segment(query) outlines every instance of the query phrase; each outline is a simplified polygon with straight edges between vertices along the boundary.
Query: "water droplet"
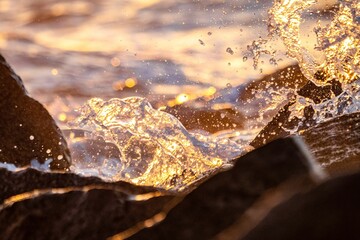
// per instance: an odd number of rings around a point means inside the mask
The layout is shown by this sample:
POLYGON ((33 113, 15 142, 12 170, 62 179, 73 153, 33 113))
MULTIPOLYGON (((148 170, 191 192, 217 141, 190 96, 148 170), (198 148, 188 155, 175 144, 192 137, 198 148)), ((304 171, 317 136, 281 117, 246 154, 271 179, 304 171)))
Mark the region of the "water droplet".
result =
POLYGON ((248 57, 246 56, 243 57, 243 62, 246 62, 248 59, 248 57))
POLYGON ((226 50, 226 52, 232 55, 234 54, 234 52, 229 46, 226 50))

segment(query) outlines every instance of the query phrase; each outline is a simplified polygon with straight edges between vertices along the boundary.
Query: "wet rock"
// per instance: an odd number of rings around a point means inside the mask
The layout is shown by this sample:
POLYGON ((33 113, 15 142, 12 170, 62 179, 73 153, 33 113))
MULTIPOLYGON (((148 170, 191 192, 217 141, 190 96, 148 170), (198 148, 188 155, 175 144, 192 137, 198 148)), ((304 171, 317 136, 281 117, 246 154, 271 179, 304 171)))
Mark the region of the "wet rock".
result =
POLYGON ((331 175, 335 175, 347 173, 355 171, 360 171, 360 151, 359 153, 360 145, 360 113, 352 113, 354 114, 344 115, 333 119, 306 130, 301 134, 304 138, 309 147, 310 150, 317 160, 331 175))
POLYGON ((130 239, 168 239, 170 235, 172 239, 211 239, 233 224, 236 221, 255 203, 267 192, 278 187, 283 184, 292 182, 291 187, 285 188, 289 190, 299 190, 306 186, 309 186, 313 184, 310 174, 315 172, 311 161, 299 140, 290 138, 277 140, 238 159, 234 167, 230 170, 218 174, 208 180, 184 198, 184 200, 172 210, 168 214, 164 221, 154 227, 142 230, 137 234, 132 236, 130 239))
POLYGON ((52 173, 40 172, 33 169, 29 169, 18 172, 11 172, 4 169, 0 169, 0 216, 0 234, 2 239, 49 239, 50 235, 52 239, 104 239, 120 232, 126 231, 159 213, 174 197, 164 196, 153 188, 137 187, 124 182, 106 183, 97 178, 87 178, 68 173, 52 173))
MULTIPOLYGON (((273 118, 260 132, 256 137, 250 144, 256 148, 261 146, 276 139, 284 137, 290 135, 290 129, 297 127, 298 131, 300 131, 308 128, 314 126, 316 122, 313 118, 315 112, 312 106, 306 106, 304 109, 304 118, 293 117, 289 120, 291 112, 291 106, 296 103, 297 99, 294 97, 282 108, 279 111, 273 118)), ((322 86, 318 86, 313 83, 309 81, 296 92, 300 96, 311 99, 317 104, 329 99, 333 95, 337 96, 342 92, 341 87, 339 82, 334 80, 328 85, 322 86)))
POLYGON ((240 113, 230 108, 224 109, 215 110, 205 104, 202 108, 196 108, 189 106, 183 105, 179 105, 172 107, 167 107, 164 111, 173 115, 182 123, 187 130, 191 130, 194 129, 199 130, 203 130, 212 133, 223 130, 236 129, 242 129, 244 126, 244 116, 240 113))
POLYGON ((262 79, 253 81, 246 85, 245 85, 244 89, 240 89, 240 94, 238 100, 241 101, 247 101, 250 99, 256 98, 255 93, 259 91, 265 91, 269 88, 273 88, 275 90, 279 90, 280 88, 295 89, 299 89, 307 83, 308 81, 305 76, 301 72, 300 68, 297 64, 295 65, 287 66, 271 74, 264 76, 262 79))
POLYGON ((70 154, 61 132, 45 108, 39 102, 28 96, 20 77, 16 75, 4 58, 0 55, 0 152, 0 161, 14 164, 20 167, 29 165, 31 161, 35 159, 42 163, 49 159, 53 159, 50 164, 51 169, 58 170, 67 170, 70 164, 70 154))
MULTIPOLYGON (((360 153, 358 150, 360 146, 359 140, 360 136, 360 113, 355 113, 341 116, 319 124, 314 127, 315 123, 311 120, 310 109, 308 116, 309 120, 307 121, 308 125, 300 134, 304 138, 316 160, 330 175, 339 175, 360 170, 360 153)), ((283 121, 283 118, 287 119, 290 113, 285 107, 265 128, 252 143, 253 146, 258 147, 268 142, 278 138, 288 136, 290 133, 277 125, 278 123, 283 121)), ((294 119, 293 125, 298 120, 294 119)))
POLYGON ((10 171, 4 168, 0 168, 0 202, 2 202, 9 197, 38 189, 66 188, 69 187, 83 187, 89 185, 96 185, 105 188, 110 186, 114 186, 118 189, 121 189, 125 192, 131 192, 135 194, 140 194, 157 191, 156 189, 147 187, 135 187, 135 186, 125 182, 110 183, 102 181, 100 178, 92 177, 84 177, 74 174, 68 173, 43 172, 30 168, 16 172, 10 171))
MULTIPOLYGON (((295 196, 285 203, 273 209, 267 217, 243 239, 245 240, 262 239, 269 240, 273 239, 275 240, 290 239, 294 240, 301 239, 314 239, 318 240, 327 239, 357 239, 360 234, 360 206, 359 208, 360 194, 358 188, 360 184, 360 173, 333 179, 321 185, 306 193, 295 196)), ((242 239, 235 236, 231 239, 242 239)))

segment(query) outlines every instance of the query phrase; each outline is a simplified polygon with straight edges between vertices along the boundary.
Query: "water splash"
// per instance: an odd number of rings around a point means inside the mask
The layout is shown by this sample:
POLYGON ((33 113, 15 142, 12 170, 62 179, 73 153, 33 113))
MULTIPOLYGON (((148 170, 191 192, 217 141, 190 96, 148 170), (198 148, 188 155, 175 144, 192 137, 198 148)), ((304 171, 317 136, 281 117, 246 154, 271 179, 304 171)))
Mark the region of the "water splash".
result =
MULTIPOLYGON (((288 121, 291 122, 295 118, 301 119, 305 120, 305 109, 310 106, 314 112, 312 117, 316 125, 330 120, 336 117, 347 114, 355 113, 360 111, 360 80, 355 81, 355 82, 345 85, 342 93, 329 99, 319 103, 315 103, 313 100, 300 96, 296 96, 295 103, 288 108, 291 112, 288 121)), ((297 133, 302 126, 303 122, 301 120, 299 124, 295 126, 291 129, 285 129, 293 133, 297 133)))
POLYGON ((323 65, 325 71, 329 78, 336 78, 341 82, 348 83, 357 79, 360 74, 360 2, 357 0, 342 0, 340 2, 339 9, 332 21, 328 26, 322 28, 320 26, 315 29, 315 33, 317 34, 319 47, 315 48, 325 53, 325 62, 323 65))
POLYGON ((317 1, 313 0, 277 0, 269 11, 269 26, 268 26, 270 35, 273 36, 279 35, 287 49, 287 55, 297 60, 301 68, 304 75, 309 79, 313 81, 317 81, 314 77, 315 72, 320 69, 318 65, 307 50, 301 45, 300 36, 300 25, 302 20, 301 15, 305 9, 312 5, 317 1))
POLYGON ((356 80, 359 74, 359 70, 360 52, 359 48, 360 42, 360 3, 356 0, 343 0, 339 2, 339 9, 332 20, 330 24, 325 27, 318 26, 315 30, 317 37, 318 45, 316 49, 324 52, 325 57, 325 61, 321 63, 317 62, 307 49, 304 48, 300 40, 300 25, 302 21, 302 15, 305 10, 317 2, 314 0, 277 0, 269 11, 269 31, 271 36, 279 35, 287 49, 287 54, 291 57, 297 60, 302 71, 305 76, 316 84, 321 85, 327 84, 328 80, 336 79, 342 83, 348 83, 356 80), (319 72, 323 72, 323 78, 317 78, 315 74, 319 72))
POLYGON ((122 99, 112 99, 107 101, 97 98, 90 99, 81 109, 81 115, 72 123, 72 127, 84 129, 84 138, 75 138, 69 141, 70 149, 82 149, 88 154, 82 155, 74 155, 72 170, 78 173, 89 174, 88 170, 93 168, 91 175, 97 175, 111 181, 125 180, 140 185, 147 185, 169 189, 180 190, 209 173, 231 162, 233 158, 245 153, 245 149, 227 139, 220 139, 210 136, 189 133, 175 117, 167 113, 153 109, 146 99, 138 97, 133 97, 122 99), (85 144, 101 144, 108 153, 93 153, 90 157, 85 144))
POLYGON ((297 134, 306 120, 305 110, 311 108, 313 112, 310 120, 317 124, 331 119, 344 114, 349 114, 360 110, 359 104, 360 92, 359 82, 360 64, 360 4, 358 0, 340 0, 338 4, 338 9, 334 15, 330 23, 323 27, 321 25, 321 21, 318 21, 318 26, 313 30, 316 34, 317 45, 315 49, 323 54, 324 58, 323 62, 317 62, 315 59, 303 45, 300 40, 300 26, 304 18, 302 18, 303 13, 317 1, 314 0, 277 0, 269 11, 269 32, 271 37, 278 35, 281 39, 286 47, 288 56, 297 60, 301 70, 305 77, 314 83, 319 86, 324 86, 337 83, 341 84, 342 92, 337 94, 331 93, 331 97, 323 99, 319 102, 315 102, 311 99, 295 94, 294 103, 289 107, 290 115, 288 121, 290 122, 295 118, 300 120, 298 125, 286 130, 297 134))

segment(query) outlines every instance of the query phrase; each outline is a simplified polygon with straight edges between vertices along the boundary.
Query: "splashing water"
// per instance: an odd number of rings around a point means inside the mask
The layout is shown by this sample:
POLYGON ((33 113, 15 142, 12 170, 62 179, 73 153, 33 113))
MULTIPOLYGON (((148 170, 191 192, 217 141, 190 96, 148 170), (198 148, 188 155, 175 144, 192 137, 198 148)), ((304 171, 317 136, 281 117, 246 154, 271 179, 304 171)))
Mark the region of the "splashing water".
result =
POLYGON ((328 81, 335 78, 342 83, 348 83, 356 80, 359 74, 359 70, 360 52, 359 48, 360 42, 360 4, 357 0, 343 0, 339 2, 339 9, 332 21, 329 25, 323 28, 319 26, 315 29, 318 45, 316 49, 323 52, 326 60, 322 63, 317 63, 313 56, 302 45, 300 39, 300 25, 302 20, 301 16, 304 11, 317 2, 313 0, 277 0, 269 11, 269 31, 271 36, 279 35, 287 49, 287 54, 298 61, 300 67, 304 75, 310 80, 319 85, 324 85, 328 81), (315 77, 318 71, 324 72, 325 79, 320 79, 315 77))
POLYGON ((99 175, 103 178, 112 181, 125 180, 140 185, 146 185, 170 189, 179 190, 200 179, 207 174, 231 162, 233 158, 245 153, 244 149, 227 139, 218 139, 214 137, 189 133, 175 117, 167 113, 153 109, 146 99, 138 97, 132 97, 123 99, 112 99, 107 101, 97 98, 90 99, 81 109, 81 115, 73 122, 71 126, 85 130, 85 138, 80 140, 75 138, 69 142, 70 148, 78 150, 85 147, 86 140, 92 139, 90 145, 103 144, 110 154, 97 153, 92 156, 86 155, 74 155, 72 170, 78 173, 86 174, 88 168, 94 168, 98 170, 94 175, 99 175))
POLYGON ((348 83, 357 79, 360 74, 360 2, 357 0, 342 0, 340 3, 339 10, 332 21, 329 26, 323 28, 319 27, 315 29, 318 39, 319 45, 317 49, 325 53, 326 60, 323 66, 327 75, 331 78, 336 78, 341 82, 348 83))
MULTIPOLYGON (((84 174, 96 175, 111 181, 124 180, 137 184, 154 186, 168 189, 181 190, 215 170, 227 165, 234 158, 246 152, 244 148, 245 144, 236 144, 225 137, 207 136, 189 133, 175 117, 164 112, 155 110, 145 99, 136 97, 122 99, 113 99, 106 101, 97 98, 89 100, 86 105, 81 108, 81 116, 76 119, 72 127, 84 129, 84 136, 79 138, 73 138, 68 145, 78 152, 81 148, 83 154, 75 154, 73 171, 84 174), (105 152, 92 152, 86 144, 103 148, 105 152)), ((325 60, 320 64, 300 42, 300 28, 303 12, 317 2, 313 0, 277 0, 269 11, 269 30, 272 37, 279 35, 287 49, 287 54, 298 61, 300 68, 305 77, 318 85, 324 86, 334 79, 341 83, 343 92, 319 103, 295 94, 295 103, 289 108, 291 112, 289 120, 294 117, 301 119, 305 117, 304 110, 308 105, 314 109, 313 120, 318 123, 343 114, 359 111, 360 93, 358 82, 360 56, 359 55, 359 21, 360 4, 354 0, 346 0, 340 1, 338 10, 329 25, 325 27, 318 26, 314 30, 317 37, 317 43, 316 50, 321 51, 325 56, 325 60)), ((267 43, 267 39, 260 39, 247 47, 254 59, 254 67, 256 68, 261 54, 270 55, 274 59, 275 51, 269 51, 262 46, 267 43)), ((284 102, 292 93, 288 91, 280 91, 275 94, 271 103, 267 102, 267 108, 260 110, 260 114, 266 110, 276 109, 275 102, 284 102)), ((299 125, 287 130, 294 133, 298 132, 299 125)), ((274 95, 270 90, 268 94, 274 95)))
MULTIPOLYGON (((296 101, 289 109, 291 113, 288 120, 290 123, 294 118, 303 119, 305 118, 305 111, 306 107, 312 107, 314 112, 312 117, 316 125, 326 121, 330 120, 341 115, 354 113, 360 111, 360 82, 359 80, 345 86, 342 93, 327 100, 320 103, 316 103, 312 100, 301 96, 296 96, 296 101)), ((301 122, 292 129, 285 129, 294 134, 298 132, 303 123, 301 122)))
MULTIPOLYGON (((317 62, 315 59, 303 45, 300 40, 300 26, 303 20, 302 14, 310 7, 317 2, 313 0, 277 0, 269 11, 269 32, 271 37, 278 35, 281 39, 286 47, 288 56, 297 60, 301 70, 305 77, 314 83, 319 86, 325 86, 330 84, 334 81, 341 83, 342 93, 330 96, 330 98, 316 103, 311 99, 306 98, 296 94, 294 102, 289 108, 291 113, 288 119, 290 123, 294 118, 305 120, 305 115, 304 111, 310 106, 314 112, 311 119, 317 124, 338 116, 359 111, 360 97, 359 81, 360 65, 360 3, 356 0, 341 0, 338 5, 338 9, 330 23, 323 27, 320 24, 320 20, 314 31, 316 35, 317 45, 314 49, 324 54, 324 59, 322 63, 317 62)), ((300 121, 298 126, 287 130, 293 133, 297 133, 304 122, 300 121)))
POLYGON ((318 70, 319 66, 315 62, 306 49, 301 45, 300 36, 300 31, 301 15, 304 10, 314 4, 317 1, 311 0, 277 0, 269 11, 269 32, 271 36, 279 35, 287 49, 287 53, 289 57, 295 58, 298 62, 301 68, 304 75, 309 79, 313 81, 317 81, 314 77, 314 73, 318 70))

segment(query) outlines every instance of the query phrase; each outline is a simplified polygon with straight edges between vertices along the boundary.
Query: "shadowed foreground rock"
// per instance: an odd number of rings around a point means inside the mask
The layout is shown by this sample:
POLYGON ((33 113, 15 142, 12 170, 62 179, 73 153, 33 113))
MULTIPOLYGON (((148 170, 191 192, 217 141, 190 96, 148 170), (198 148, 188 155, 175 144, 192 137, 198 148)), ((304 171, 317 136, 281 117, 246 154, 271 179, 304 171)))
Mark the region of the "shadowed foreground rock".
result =
MULTIPOLYGON (((317 162, 323 166, 330 175, 338 175, 350 173, 356 171, 360 171, 360 153, 358 149, 360 148, 360 113, 354 113, 352 114, 344 115, 322 123, 302 131, 301 135, 305 140, 308 145, 310 152, 314 155, 317 162)), ((290 134, 282 129, 282 133, 277 132, 277 135, 265 134, 270 137, 266 142, 290 134)), ((271 123, 266 127, 270 127, 271 123)), ((259 135, 257 139, 261 139, 259 135)))
MULTIPOLYGON (((360 192, 358 191, 360 184, 360 173, 352 175, 336 178, 329 181, 304 194, 297 195, 285 203, 273 209, 267 217, 243 239, 246 240, 286 240, 290 239, 295 240, 312 239, 316 240, 347 239, 358 239, 360 235, 360 208, 359 204, 360 200, 360 192)), ((242 239, 234 237, 230 239, 242 239)))
POLYGON ((137 187, 124 182, 106 183, 95 177, 88 178, 66 173, 47 173, 29 169, 18 172, 10 172, 5 169, 0 169, 0 195, 1 199, 0 212, 0 233, 1 239, 92 239, 105 239, 115 234, 126 230, 152 217, 163 210, 166 205, 174 198, 170 196, 163 196, 153 188, 137 187))
POLYGON ((39 189, 65 188, 70 187, 82 187, 91 185, 95 185, 104 188, 113 188, 120 189, 124 192, 128 192, 134 194, 143 194, 156 191, 156 189, 149 187, 138 187, 126 182, 118 182, 112 183, 103 181, 99 178, 95 177, 84 177, 70 173, 63 173, 43 172, 30 168, 17 172, 9 171, 3 168, 0 168, 0 202, 2 202, 6 199, 12 196, 39 189))
MULTIPOLYGON (((290 195, 292 191, 298 191, 313 184, 309 176, 311 172, 317 176, 315 170, 302 145, 296 140, 290 138, 288 139, 280 139, 254 151, 238 159, 235 165, 231 170, 220 173, 210 179, 201 185, 187 196, 184 199, 181 203, 171 210, 163 222, 151 228, 145 229, 130 238, 131 239, 192 239, 209 239, 213 238, 231 225, 246 213, 247 210, 267 192, 277 188, 286 184, 285 192, 290 195)), ((249 226, 242 226, 246 231, 249 226)))
POLYGON ((31 160, 36 159, 42 164, 48 159, 54 159, 50 164, 51 169, 62 170, 68 169, 70 162, 70 154, 61 132, 48 112, 40 103, 28 96, 20 77, 16 75, 0 53, 0 161, 14 164, 19 167, 25 166, 29 165, 31 160))
MULTIPOLYGON (((104 239, 113 235, 127 237, 146 227, 150 226, 161 220, 171 208, 175 207, 163 222, 152 228, 141 231, 131 238, 136 239, 166 239, 170 236, 176 239, 208 239, 215 236, 231 225, 246 213, 252 206, 270 190, 281 188, 282 196, 276 200, 276 204, 301 190, 313 186, 311 175, 315 173, 310 160, 297 140, 291 139, 281 139, 239 158, 234 168, 228 171, 220 173, 201 185, 176 206, 182 197, 167 196, 153 188, 145 187, 137 187, 124 182, 106 183, 96 177, 83 177, 69 173, 40 172, 33 169, 28 169, 16 172, 11 172, 5 169, 0 169, 0 223, 0 234, 3 239, 49 239, 49 235, 53 239, 104 239)), ((245 230, 249 228, 247 223, 245 230)))

